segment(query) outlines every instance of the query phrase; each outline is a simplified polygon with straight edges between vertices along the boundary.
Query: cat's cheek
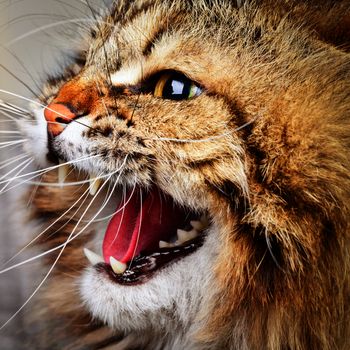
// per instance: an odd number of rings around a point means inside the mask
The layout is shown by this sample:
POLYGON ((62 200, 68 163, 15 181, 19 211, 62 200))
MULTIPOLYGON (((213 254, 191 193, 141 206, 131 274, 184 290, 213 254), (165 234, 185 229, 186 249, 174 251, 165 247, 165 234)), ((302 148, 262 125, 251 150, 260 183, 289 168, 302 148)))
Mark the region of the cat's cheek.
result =
POLYGON ((208 238, 204 245, 194 253, 177 262, 173 263, 160 271, 148 281, 142 284, 134 286, 127 286, 114 283, 109 278, 92 267, 86 269, 80 281, 80 292, 82 300, 92 317, 99 320, 117 330, 126 332, 147 330, 150 326, 155 329, 169 326, 169 332, 180 325, 185 334, 194 323, 197 313, 202 304, 208 302, 208 297, 213 293, 214 263, 216 259, 213 247, 217 246, 214 236, 208 238))

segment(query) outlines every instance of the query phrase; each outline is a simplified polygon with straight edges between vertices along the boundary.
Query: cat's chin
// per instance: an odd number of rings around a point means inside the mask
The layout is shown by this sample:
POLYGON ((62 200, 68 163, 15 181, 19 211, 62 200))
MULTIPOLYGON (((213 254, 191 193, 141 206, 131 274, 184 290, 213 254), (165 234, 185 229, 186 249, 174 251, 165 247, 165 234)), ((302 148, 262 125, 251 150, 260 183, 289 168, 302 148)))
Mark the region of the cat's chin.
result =
POLYGON ((135 285, 125 285, 116 283, 96 265, 87 269, 82 276, 80 287, 81 296, 92 316, 116 330, 128 333, 149 330, 159 334, 174 334, 179 331, 186 337, 196 330, 196 323, 195 316, 204 304, 208 302, 208 298, 214 291, 212 287, 214 263, 218 250, 218 244, 212 227, 203 244, 194 252, 166 266, 158 271, 144 283, 135 285))

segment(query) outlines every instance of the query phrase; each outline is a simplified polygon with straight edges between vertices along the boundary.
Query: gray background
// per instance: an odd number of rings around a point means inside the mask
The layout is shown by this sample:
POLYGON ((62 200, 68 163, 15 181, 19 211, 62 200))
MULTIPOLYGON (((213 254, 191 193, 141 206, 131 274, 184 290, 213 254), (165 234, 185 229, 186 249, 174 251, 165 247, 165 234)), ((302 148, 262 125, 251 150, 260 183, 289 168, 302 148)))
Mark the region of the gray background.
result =
MULTIPOLYGON (((83 26, 88 25, 80 20, 91 14, 89 9, 84 1, 78 0, 9 0, 0 2, 0 65, 0 88, 29 98, 33 97, 31 93, 19 80, 21 80, 31 88, 37 91, 36 85, 40 86, 47 72, 55 72, 58 62, 62 62, 62 52, 68 51, 75 46, 78 29, 83 26), (72 23, 76 19, 78 23, 72 23)), ((19 223, 23 215, 18 212, 18 201, 25 190, 24 185, 0 195, 0 270, 3 266, 4 262, 14 255, 29 239, 29 235, 34 233, 30 229, 24 230, 19 223)), ((25 301, 32 292, 37 279, 35 273, 38 269, 38 264, 29 264, 10 272, 0 275, 0 328, 25 301)), ((0 330, 0 350, 24 349, 26 335, 23 321, 26 313, 30 312, 31 303, 35 303, 35 298, 4 329, 0 330)), ((0 163, 21 152, 20 146, 14 149, 0 148, 0 163)), ((0 92, 0 99, 22 106, 27 106, 27 102, 0 92)), ((3 123, 7 119, 2 116, 0 110, 0 131, 10 130, 14 123, 3 123)), ((90 0, 92 6, 100 6, 104 2, 96 0, 90 0)), ((0 143, 11 139, 0 132, 0 143)), ((7 171, 12 170, 10 168, 0 169, 0 178, 7 171)), ((24 259, 25 255, 17 261, 24 259)))

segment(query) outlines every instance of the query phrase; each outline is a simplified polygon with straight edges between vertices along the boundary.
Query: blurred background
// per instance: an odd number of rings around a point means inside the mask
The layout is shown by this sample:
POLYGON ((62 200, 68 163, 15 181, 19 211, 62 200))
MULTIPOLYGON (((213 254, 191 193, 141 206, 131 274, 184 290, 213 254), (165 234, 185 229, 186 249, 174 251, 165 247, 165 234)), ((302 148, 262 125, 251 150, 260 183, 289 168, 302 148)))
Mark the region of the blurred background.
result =
MULTIPOLYGON (((38 93, 47 73, 52 73, 58 70, 58 66, 64 62, 63 56, 78 44, 80 29, 88 26, 91 10, 84 0, 2 0, 0 4, 0 103, 4 101, 27 109, 29 102, 13 94, 31 99, 38 93)), ((16 122, 7 115, 5 109, 0 106, 0 271, 14 262, 7 263, 31 238, 37 231, 35 227, 24 227, 21 220, 25 217, 25 207, 31 203, 23 203, 23 194, 27 188, 17 181, 5 182, 20 171, 28 172, 32 169, 30 165, 23 170, 22 160, 15 160, 23 154, 20 143, 11 144, 10 142, 23 139, 16 131, 16 122), (21 201, 24 212, 20 210, 19 200, 21 201)), ((40 265, 36 263, 30 263, 6 273, 0 273, 0 328, 11 318, 33 292, 36 286, 40 281, 40 265)), ((25 316, 30 311, 34 298, 7 325, 0 330, 0 350, 17 350, 25 348, 26 338, 31 335, 26 333, 25 316)), ((105 7, 107 3, 100 0, 90 0, 89 5, 96 8, 100 6, 105 7)), ((32 256, 25 253, 13 261, 17 262, 32 256)), ((15 116, 19 123, 21 116, 15 116)))

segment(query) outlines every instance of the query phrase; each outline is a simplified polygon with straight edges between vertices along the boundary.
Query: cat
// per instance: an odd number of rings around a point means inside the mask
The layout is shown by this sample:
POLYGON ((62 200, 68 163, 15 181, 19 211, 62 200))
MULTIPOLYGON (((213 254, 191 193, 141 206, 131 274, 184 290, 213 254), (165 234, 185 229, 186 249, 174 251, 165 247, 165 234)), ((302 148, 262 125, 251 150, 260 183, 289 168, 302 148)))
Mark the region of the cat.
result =
POLYGON ((221 349, 348 349, 350 345, 349 275, 350 105, 350 6, 347 1, 276 1, 197 1, 119 0, 103 15, 94 14, 90 33, 77 51, 75 62, 67 66, 60 75, 48 78, 41 95, 32 108, 32 122, 20 126, 27 140, 24 147, 42 169, 52 168, 41 177, 42 183, 32 197, 32 220, 41 220, 48 228, 35 242, 44 253, 43 264, 49 271, 40 290, 40 303, 32 314, 32 332, 36 331, 36 348, 53 349, 221 349))

